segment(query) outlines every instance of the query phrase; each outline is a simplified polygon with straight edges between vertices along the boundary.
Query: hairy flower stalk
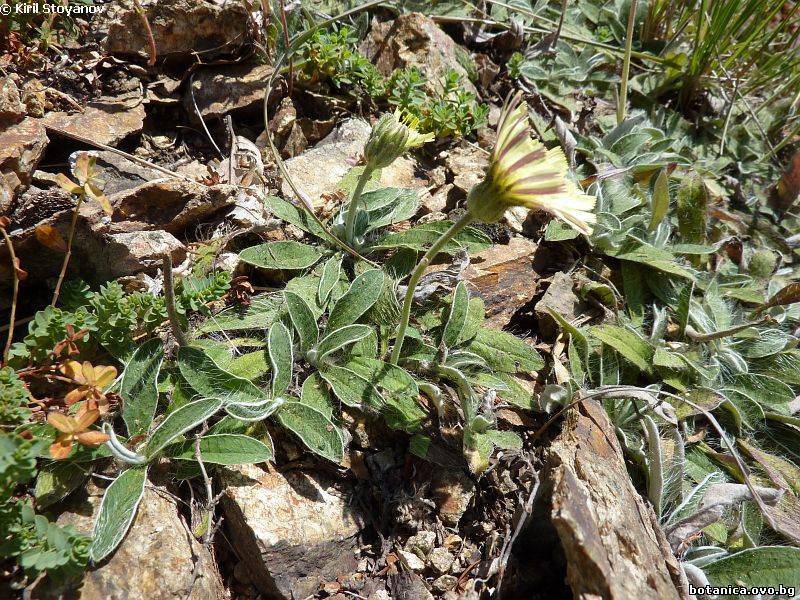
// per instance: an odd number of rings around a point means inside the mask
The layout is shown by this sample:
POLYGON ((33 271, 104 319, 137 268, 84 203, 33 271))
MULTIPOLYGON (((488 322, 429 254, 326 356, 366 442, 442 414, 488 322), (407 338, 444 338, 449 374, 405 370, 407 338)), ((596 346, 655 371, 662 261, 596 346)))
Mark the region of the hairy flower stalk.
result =
POLYGON ((358 180, 350 201, 346 218, 346 240, 349 244, 354 245, 356 217, 361 196, 366 185, 376 170, 387 167, 409 149, 420 146, 434 138, 433 133, 421 134, 417 131, 418 119, 409 115, 403 115, 399 110, 392 113, 384 114, 373 127, 364 149, 365 167, 358 180))
POLYGON ((499 121, 497 142, 490 157, 489 166, 483 180, 470 191, 467 201, 467 212, 446 231, 425 254, 410 276, 401 314, 401 319, 390 361, 393 365, 398 363, 410 315, 415 288, 427 267, 450 240, 473 221, 494 222, 499 221, 508 209, 515 206, 544 210, 565 221, 578 231, 587 235, 592 233, 591 225, 597 221, 594 212, 595 197, 580 192, 575 184, 566 177, 568 168, 566 159, 561 148, 548 150, 539 142, 533 139, 528 121, 527 105, 522 101, 520 92, 506 102, 499 121))

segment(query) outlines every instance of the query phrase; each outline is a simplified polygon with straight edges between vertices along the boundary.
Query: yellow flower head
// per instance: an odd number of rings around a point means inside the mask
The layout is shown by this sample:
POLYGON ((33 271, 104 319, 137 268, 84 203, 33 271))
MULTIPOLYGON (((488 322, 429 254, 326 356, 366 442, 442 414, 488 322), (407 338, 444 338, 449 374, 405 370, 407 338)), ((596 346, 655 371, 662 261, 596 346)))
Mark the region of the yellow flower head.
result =
POLYGON ((581 233, 589 234, 593 231, 590 224, 597 222, 594 212, 595 198, 579 191, 576 185, 566 177, 568 166, 562 148, 547 149, 531 137, 527 105, 521 101, 521 93, 517 93, 514 97, 507 101, 500 116, 497 141, 490 158, 489 168, 483 181, 470 191, 467 207, 478 220, 489 222, 498 221, 509 207, 518 206, 544 210, 564 220, 581 233))
POLYGON ((383 168, 389 165, 409 149, 420 146, 434 139, 433 133, 423 134, 418 133, 419 120, 411 115, 402 113, 398 110, 393 113, 386 113, 374 125, 364 149, 364 155, 367 163, 372 169, 383 168))

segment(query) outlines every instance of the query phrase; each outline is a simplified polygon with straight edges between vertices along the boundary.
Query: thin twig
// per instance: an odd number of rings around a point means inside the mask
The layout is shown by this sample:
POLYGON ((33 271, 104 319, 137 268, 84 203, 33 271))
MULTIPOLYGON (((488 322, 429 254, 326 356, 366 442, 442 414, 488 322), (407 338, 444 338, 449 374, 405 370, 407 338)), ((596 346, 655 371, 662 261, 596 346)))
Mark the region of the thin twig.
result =
POLYGON ((111 152, 138 164, 155 170, 176 179, 182 179, 189 182, 196 183, 191 177, 178 173, 129 153, 80 135, 69 132, 46 124, 46 129, 64 137, 72 139, 105 151, 111 152))
POLYGON ((83 195, 79 195, 74 209, 67 241, 67 246, 65 255, 51 302, 51 306, 55 308, 66 273, 71 258, 72 248, 77 222, 80 207, 83 201, 83 195))
POLYGON ((149 48, 149 55, 148 66, 155 66, 157 55, 157 49, 153 33, 145 12, 139 0, 133 0, 134 7, 142 22, 148 40, 149 48))
POLYGON ((216 143, 205 123, 203 116, 196 102, 193 85, 194 73, 191 73, 189 80, 189 86, 188 86, 193 107, 202 126, 204 133, 220 157, 224 159, 225 157, 216 143))
POLYGON ((763 324, 771 320, 771 317, 766 316, 760 320, 747 323, 723 330, 704 334, 698 332, 690 326, 686 325, 685 335, 694 342, 699 343, 717 340, 725 338, 752 327, 763 324))
POLYGON ((14 333, 16 310, 18 298, 19 280, 17 259, 12 241, 4 226, 0 223, 0 233, 2 233, 5 243, 8 249, 12 265, 13 287, 7 338, 4 348, 3 355, 3 365, 8 363, 10 348, 12 344, 14 333))
POLYGON ((175 302, 174 289, 174 283, 171 257, 168 252, 162 259, 162 266, 164 282, 164 293, 167 311, 172 331, 179 346, 179 347, 187 346, 187 339, 181 327, 179 318, 175 302))

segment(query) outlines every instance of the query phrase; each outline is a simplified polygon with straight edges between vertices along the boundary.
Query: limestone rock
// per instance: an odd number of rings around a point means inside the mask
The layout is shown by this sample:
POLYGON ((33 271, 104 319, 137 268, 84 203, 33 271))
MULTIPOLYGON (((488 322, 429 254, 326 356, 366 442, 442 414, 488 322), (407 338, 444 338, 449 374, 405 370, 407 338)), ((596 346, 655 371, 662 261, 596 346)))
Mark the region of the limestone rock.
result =
MULTIPOLYGON (((351 119, 344 122, 316 145, 302 154, 286 161, 286 167, 291 177, 316 205, 322 205, 321 194, 334 192, 342 178, 352 167, 355 160, 362 152, 371 130, 370 125, 361 119, 351 119)), ((408 158, 402 157, 381 172, 380 186, 419 188, 423 187, 423 183, 414 177, 414 161, 408 158)), ((281 189, 286 198, 295 197, 288 183, 284 182, 281 189)))
POLYGON ((130 231, 132 227, 142 229, 163 229, 170 233, 178 233, 189 226, 193 226, 222 209, 234 204, 236 196, 236 187, 229 185, 208 186, 183 180, 172 179, 151 182, 108 196, 113 210, 112 220, 116 231, 130 231))
MULTIPOLYGON (((191 536, 181 522, 176 502, 162 490, 147 487, 130 531, 114 554, 100 565, 85 573, 79 585, 70 589, 47 589, 41 584, 37 589, 37 597, 49 598, 66 597, 84 600, 168 600, 185 597, 191 586, 190 600, 221 600, 228 597, 223 585, 214 560, 209 551, 191 536), (194 562, 196 561, 199 576, 192 586, 194 562)), ((71 524, 81 533, 91 534, 95 515, 102 497, 102 491, 91 485, 88 492, 74 500, 70 509, 58 518, 59 525, 71 524)))
POLYGON ((15 82, 10 76, 0 77, 0 127, 4 127, 18 122, 24 118, 26 113, 25 106, 22 101, 19 90, 15 82))
POLYGON ((542 299, 536 304, 535 309, 541 335, 546 338, 554 338, 560 330, 557 324, 547 311, 549 307, 568 321, 572 321, 585 311, 586 306, 573 291, 573 280, 567 273, 557 272, 554 276, 542 299))
POLYGON ((108 238, 107 245, 102 254, 88 257, 90 262, 98 272, 104 273, 108 279, 137 273, 158 265, 165 254, 169 253, 174 264, 180 264, 186 257, 186 249, 180 241, 168 232, 159 230, 112 234, 108 238))
POLYGON ((249 576, 258 589, 269 599, 286 599, 305 598, 315 594, 321 584, 352 573, 358 567, 354 552, 357 546, 356 537, 363 527, 361 516, 351 504, 348 497, 325 477, 297 472, 280 473, 270 467, 266 470, 254 465, 242 466, 238 471, 226 471, 220 478, 225 492, 222 500, 230 535, 249 571, 249 576))
POLYGON ((26 118, 20 123, 0 132, 0 214, 5 214, 11 206, 15 198, 27 188, 31 181, 31 177, 39 161, 44 153, 48 140, 45 129, 40 120, 31 118, 26 118))
MULTIPOLYGON (((203 69, 197 72, 193 79, 192 90, 198 109, 205 118, 221 117, 235 110, 253 110, 260 111, 263 103, 265 85, 274 70, 270 65, 259 64, 255 65, 246 64, 203 69)), ((184 97, 184 107, 191 118, 196 119, 196 113, 192 101, 192 95, 187 88, 184 97)))
MULTIPOLYGON (((244 1, 238 0, 151 0, 142 3, 155 40, 158 58, 188 58, 192 52, 202 52, 205 60, 224 54, 235 53, 249 41, 251 19, 244 1)), ((92 22, 95 30, 102 39, 107 52, 118 56, 149 56, 149 44, 146 32, 131 0, 125 0, 109 4, 106 11, 92 22)))
POLYGON ((94 105, 90 103, 82 112, 71 113, 63 112, 50 112, 45 114, 43 122, 46 126, 64 131, 68 133, 84 137, 108 145, 115 145, 129 136, 141 132, 145 116, 144 104, 139 100, 128 103, 94 105))
POLYGON ((431 483, 431 494, 438 509, 441 520, 447 527, 456 527, 471 501, 475 491, 475 485, 463 470, 454 468, 450 469, 443 468, 435 470, 431 483))
POLYGON ((566 555, 567 567, 567 580, 576 598, 600 597, 610 599, 653 598, 674 600, 680 597, 671 574, 678 566, 663 537, 652 509, 636 491, 627 472, 624 459, 611 423, 601 405, 590 398, 569 412, 563 431, 550 446, 543 481, 552 494, 551 516, 566 555))
POLYGON ((473 256, 470 265, 464 274, 471 287, 484 299, 486 306, 486 318, 491 327, 502 328, 507 324, 516 311, 532 300, 536 293, 538 275, 533 267, 533 257, 537 249, 537 244, 527 238, 516 236, 510 239, 507 245, 495 245, 473 256))
POLYGON ((477 184, 481 182, 484 176, 486 167, 488 166, 488 154, 483 149, 467 145, 454 148, 450 150, 444 163, 452 175, 453 185, 457 188, 462 191, 465 196, 477 184))
POLYGON ((393 21, 385 22, 374 21, 371 31, 360 47, 361 52, 371 60, 384 75, 388 76, 396 69, 402 69, 408 67, 417 67, 427 79, 430 91, 436 91, 436 80, 442 77, 447 70, 452 69, 462 75, 462 85, 465 90, 476 93, 476 89, 462 64, 471 60, 468 51, 460 46, 431 19, 420 13, 402 14, 393 21))

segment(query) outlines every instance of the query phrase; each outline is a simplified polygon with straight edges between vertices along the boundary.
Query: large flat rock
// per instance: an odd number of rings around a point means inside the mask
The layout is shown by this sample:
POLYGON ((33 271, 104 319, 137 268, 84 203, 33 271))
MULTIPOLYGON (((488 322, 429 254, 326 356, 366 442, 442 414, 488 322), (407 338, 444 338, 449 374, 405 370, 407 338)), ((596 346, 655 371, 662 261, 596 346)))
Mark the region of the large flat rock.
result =
POLYGON ((356 537, 363 527, 360 513, 351 503, 347 493, 322 475, 297 472, 279 473, 271 467, 266 470, 250 464, 235 471, 227 471, 220 478, 224 489, 223 506, 233 543, 237 548, 254 584, 268 599, 295 600, 315 595, 321 584, 334 581, 341 576, 345 577, 355 571, 357 565, 354 552, 357 547, 356 537))

